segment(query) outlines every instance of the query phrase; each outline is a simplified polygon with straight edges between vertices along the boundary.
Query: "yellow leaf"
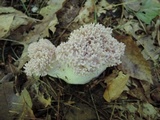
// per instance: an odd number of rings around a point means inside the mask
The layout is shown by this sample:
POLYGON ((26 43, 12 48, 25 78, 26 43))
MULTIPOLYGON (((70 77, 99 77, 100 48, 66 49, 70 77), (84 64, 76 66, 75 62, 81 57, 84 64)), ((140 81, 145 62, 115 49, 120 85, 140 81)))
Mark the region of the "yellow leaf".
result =
POLYGON ((46 107, 51 105, 51 98, 50 97, 46 99, 47 98, 43 98, 45 97, 41 94, 38 96, 38 100, 46 109, 46 107))
POLYGON ((103 96, 106 101, 109 102, 112 100, 114 100, 118 98, 120 96, 124 89, 129 78, 129 75, 126 75, 124 74, 120 71, 117 77, 115 78, 111 81, 110 80, 108 84, 107 82, 107 89, 105 91, 103 96))

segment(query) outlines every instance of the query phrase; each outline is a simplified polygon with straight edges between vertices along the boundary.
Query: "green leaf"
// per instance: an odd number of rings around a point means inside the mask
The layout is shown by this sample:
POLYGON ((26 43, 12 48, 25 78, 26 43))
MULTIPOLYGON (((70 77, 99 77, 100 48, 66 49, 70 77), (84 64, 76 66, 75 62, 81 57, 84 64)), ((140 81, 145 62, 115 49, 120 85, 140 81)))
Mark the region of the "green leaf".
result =
POLYGON ((147 24, 151 24, 150 23, 152 20, 153 19, 158 15, 160 14, 160 3, 158 1, 152 0, 145 0, 147 1, 143 2, 142 6, 139 11, 134 14, 137 16, 138 20, 139 19, 145 23, 147 24))

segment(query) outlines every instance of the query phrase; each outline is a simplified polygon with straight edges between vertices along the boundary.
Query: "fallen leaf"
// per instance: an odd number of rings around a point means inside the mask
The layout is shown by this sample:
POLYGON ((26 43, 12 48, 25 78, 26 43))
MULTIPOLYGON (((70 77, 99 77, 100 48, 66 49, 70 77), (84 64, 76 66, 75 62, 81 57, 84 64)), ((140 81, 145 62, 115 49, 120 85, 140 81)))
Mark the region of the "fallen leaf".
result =
POLYGON ((9 73, 4 76, 3 77, 0 81, 0 83, 7 82, 9 82, 14 76, 14 74, 13 73, 9 73))
POLYGON ((24 119, 28 118, 27 119, 31 118, 33 119, 35 118, 33 112, 31 108, 32 108, 32 102, 29 94, 27 90, 25 88, 23 91, 20 96, 18 96, 14 93, 13 88, 14 85, 13 82, 5 82, 7 83, 2 83, 0 86, 0 113, 1 119, 7 120, 12 118, 13 119, 15 117, 19 119, 24 119))
POLYGON ((159 47, 154 45, 154 41, 151 36, 146 36, 148 37, 139 38, 137 41, 137 43, 143 46, 144 48, 141 53, 142 53, 143 57, 147 60, 151 60, 155 62, 153 63, 157 63, 157 61, 159 57, 160 52, 160 48, 159 47))
POLYGON ((153 0, 144 0, 144 2, 143 2, 141 7, 139 11, 134 13, 136 14, 134 15, 136 15, 138 19, 142 20, 144 23, 149 24, 150 24, 150 23, 152 20, 154 18, 158 15, 160 14, 160 5, 159 1, 153 0))
POLYGON ((151 89, 149 88, 151 88, 151 84, 148 82, 144 81, 140 81, 140 83, 142 87, 144 92, 143 93, 146 97, 148 102, 151 102, 150 93, 151 93, 151 89))
POLYGON ((84 7, 82 7, 80 11, 78 16, 75 18, 74 22, 79 22, 77 23, 84 24, 90 22, 92 22, 94 19, 94 15, 93 14, 95 10, 95 0, 87 0, 84 5, 84 7))
POLYGON ((105 0, 100 0, 96 5, 96 13, 99 18, 101 14, 104 13, 105 14, 107 9, 108 11, 110 7, 111 10, 111 5, 105 0))
POLYGON ((135 107, 134 104, 129 104, 129 102, 126 106, 127 110, 131 113, 133 114, 137 112, 138 108, 135 107))
MULTIPOLYGON (((54 27, 58 24, 58 20, 55 14, 52 16, 53 17, 47 20, 45 20, 41 23, 34 26, 35 30, 34 28, 33 34, 36 35, 38 33, 40 38, 47 37, 49 37, 49 30, 52 31, 53 34, 56 30, 56 27, 54 27)), ((33 37, 32 35, 31 37, 33 37)))
POLYGON ((126 9, 130 10, 130 9, 134 11, 136 11, 140 10, 141 7, 141 3, 145 0, 132 0, 134 1, 123 0, 124 4, 123 4, 126 9))
POLYGON ((51 0, 49 1, 47 6, 42 8, 40 11, 40 13, 44 18, 44 20, 49 18, 54 15, 55 15, 56 12, 62 8, 63 4, 65 1, 66 0, 57 0, 59 1, 55 0, 51 0))
POLYGON ((158 15, 160 14, 160 5, 159 1, 155 0, 140 0, 130 1, 128 2, 127 0, 123 0, 125 4, 124 5, 125 8, 129 11, 133 12, 139 20, 140 20, 147 24, 151 24, 150 23, 152 20, 153 19, 158 15))
MULTIPOLYGON (((33 83, 30 91, 32 92, 30 92, 32 97, 33 103, 33 109, 39 110, 40 109, 45 109, 47 107, 51 106, 52 99, 48 90, 45 85, 41 84, 41 83, 37 81, 33 83)), ((37 80, 39 80, 38 78, 37 80)))
POLYGON ((13 93, 13 82, 8 82, 6 83, 0 84, 0 99, 1 97, 0 102, 0 115, 2 120, 8 119, 6 120, 11 120, 12 117, 10 113, 9 112, 9 106, 10 106, 12 101, 11 98, 16 95, 13 93))
POLYGON ((64 7, 57 12, 58 21, 59 21, 61 27, 64 28, 70 24, 75 18, 79 13, 81 5, 80 7, 77 3, 78 2, 74 0, 70 0, 70 2, 66 2, 64 5, 64 7))
POLYGON ((28 17, 24 16, 21 16, 17 14, 16 16, 15 14, 13 21, 11 25, 11 29, 10 30, 12 31, 19 27, 19 26, 23 25, 27 25, 29 23, 29 19, 28 21, 29 17, 28 19, 26 19, 28 17), (25 17, 26 17, 26 18, 25 18, 25 17))
POLYGON ((123 72, 126 73, 132 77, 140 80, 144 80, 152 84, 153 83, 152 78, 151 72, 151 68, 148 62, 149 61, 146 61, 141 53, 140 49, 136 44, 132 38, 130 36, 126 37, 119 36, 119 38, 117 37, 118 40, 122 42, 126 45, 125 53, 123 57, 122 55, 122 62, 121 66, 118 67, 122 67, 119 69, 122 69, 123 72))
POLYGON ((156 108, 149 103, 144 103, 140 106, 142 107, 138 110, 144 118, 153 120, 153 119, 157 120, 155 119, 158 118, 158 117, 160 114, 159 114, 157 109, 156 111, 156 108))
POLYGON ((21 56, 18 60, 19 62, 18 69, 21 69, 25 63, 26 63, 28 59, 27 55, 28 53, 27 54, 28 45, 32 42, 34 42, 41 38, 48 37, 50 36, 49 31, 50 31, 54 34, 55 30, 56 32, 56 27, 54 27, 58 24, 58 20, 56 14, 57 11, 60 10, 63 4, 64 1, 65 3, 65 0, 58 1, 52 0, 50 4, 49 5, 45 7, 40 10, 40 14, 44 17, 42 21, 40 21, 35 25, 31 28, 35 28, 33 30, 28 33, 28 34, 24 36, 23 40, 25 43, 24 49, 21 56))
POLYGON ((160 85, 159 83, 153 91, 152 89, 151 95, 151 99, 155 102, 159 104, 160 102, 160 85))
POLYGON ((115 78, 116 78, 119 72, 118 70, 113 70, 112 73, 113 74, 111 74, 105 78, 105 81, 104 81, 106 84, 113 80, 115 78))
POLYGON ((103 96, 106 101, 109 102, 112 100, 114 100, 118 98, 121 94, 125 88, 126 86, 126 84, 129 78, 129 75, 126 75, 124 74, 120 71, 117 77, 115 78, 113 78, 113 80, 107 83, 107 89, 105 91, 103 96))
POLYGON ((67 109, 66 113, 67 112, 65 116, 65 119, 68 120, 93 120, 97 119, 96 116, 96 114, 93 108, 89 107, 88 105, 79 103, 80 104, 77 104, 73 106, 70 107, 69 112, 67 109))
POLYGON ((136 32, 139 31, 143 31, 143 30, 140 26, 139 22, 136 20, 129 20, 131 21, 127 21, 126 24, 125 21, 123 21, 124 23, 123 23, 117 27, 119 28, 119 29, 128 34, 134 37, 137 41, 136 40, 138 46, 139 45, 143 46, 144 49, 143 49, 141 53, 142 53, 143 57, 147 60, 151 60, 155 62, 153 63, 157 63, 157 61, 159 57, 160 49, 159 47, 154 45, 155 40, 156 38, 155 39, 156 35, 158 38, 158 28, 160 23, 158 20, 156 26, 157 27, 153 33, 152 31, 152 36, 150 35, 136 35, 136 32))
POLYGON ((38 98, 37 96, 38 102, 40 102, 41 105, 45 107, 43 108, 45 108, 51 105, 51 98, 49 96, 47 99, 43 97, 45 96, 39 93, 38 98))
POLYGON ((143 30, 139 24, 138 20, 131 20, 127 21, 129 20, 123 20, 125 21, 121 21, 123 22, 119 25, 118 26, 119 29, 124 32, 128 34, 134 36, 132 37, 137 38, 136 32, 139 30, 143 30))
POLYGON ((159 47, 160 45, 160 29, 159 31, 160 25, 160 19, 157 19, 157 20, 154 26, 155 26, 155 28, 153 32, 151 34, 153 39, 157 40, 158 42, 159 47))
MULTIPOLYGON (((19 12, 17 10, 11 7, 0 7, 0 14, 3 14, 12 13, 19 12)), ((21 13, 20 10, 19 13, 21 13)))
MULTIPOLYGON (((157 109, 149 103, 145 102, 143 103, 136 101, 138 102, 132 103, 127 103, 126 107, 127 113, 130 113, 127 115, 131 116, 129 115, 133 116, 133 119, 130 120, 134 120, 139 116, 140 116, 140 118, 135 120, 137 120, 142 120, 142 118, 148 120, 158 120, 159 118, 159 114, 160 116, 159 110, 157 109)), ((128 119, 128 116, 127 117, 128 119)))
POLYGON ((2 37, 6 37, 7 36, 10 29, 11 25, 13 21, 14 15, 0 15, 0 32, 1 30, 0 35, 1 39, 2 37), (6 23, 6 21, 7 21, 7 22, 6 23))
POLYGON ((135 88, 130 90, 129 90, 128 94, 133 97, 138 99, 142 101, 148 101, 146 97, 142 88, 135 88))
POLYGON ((1 39, 3 37, 7 37, 10 33, 12 31, 16 29, 20 26, 22 25, 26 25, 31 23, 35 21, 33 19, 28 17, 24 14, 21 12, 11 7, 0 7, 0 30, 1 31, 0 34, 1 39))
POLYGON ((35 119, 34 112, 33 114, 32 107, 32 101, 30 95, 26 89, 25 89, 22 91, 20 96, 17 96, 17 100, 15 101, 16 100, 12 99, 12 104, 10 109, 9 112, 13 114, 17 113, 18 115, 17 117, 20 119, 26 119, 30 118, 31 119, 35 119))

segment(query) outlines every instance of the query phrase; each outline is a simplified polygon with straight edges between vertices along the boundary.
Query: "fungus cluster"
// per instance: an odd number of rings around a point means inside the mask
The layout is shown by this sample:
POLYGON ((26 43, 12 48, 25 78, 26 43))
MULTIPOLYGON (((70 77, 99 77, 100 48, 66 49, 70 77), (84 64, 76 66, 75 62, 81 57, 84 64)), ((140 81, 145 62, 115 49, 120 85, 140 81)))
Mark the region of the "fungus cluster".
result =
MULTIPOLYGON (((36 75, 43 76, 47 74, 54 77, 60 78, 67 82, 67 83, 74 84, 84 84, 88 82, 92 79, 98 76, 108 67, 114 66, 120 64, 121 62, 120 57, 124 54, 125 46, 124 44, 119 42, 114 38, 112 36, 112 29, 110 28, 105 28, 103 25, 99 24, 94 24, 90 23, 92 24, 87 24, 72 32, 69 37, 67 42, 61 43, 60 45, 55 48, 55 46, 48 42, 48 47, 47 45, 43 45, 40 47, 39 43, 43 41, 41 39, 38 43, 33 43, 29 46, 28 50, 28 54, 30 58, 30 60, 25 66, 25 70, 27 74, 27 75, 31 75, 32 73, 36 75), (35 64, 33 68, 31 64, 35 64), (34 69, 40 69, 38 70, 33 71, 35 70, 34 69), (35 62, 36 64, 33 63, 35 62)), ((45 42, 47 41, 46 39, 45 42)))
POLYGON ((47 75, 49 70, 53 67, 52 65, 55 61, 55 47, 49 40, 45 39, 41 39, 37 42, 34 42, 29 45, 28 50, 28 56, 30 59, 24 66, 25 71, 26 75, 31 76, 33 75, 38 76, 43 76, 47 75))

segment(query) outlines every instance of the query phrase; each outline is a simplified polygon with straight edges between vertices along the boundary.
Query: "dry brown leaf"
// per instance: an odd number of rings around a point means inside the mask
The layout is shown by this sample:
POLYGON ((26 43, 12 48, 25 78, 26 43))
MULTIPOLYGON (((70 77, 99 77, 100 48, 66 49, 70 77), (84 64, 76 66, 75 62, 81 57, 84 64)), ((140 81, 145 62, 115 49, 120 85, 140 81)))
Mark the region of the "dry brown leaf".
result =
POLYGON ((8 111, 9 111, 9 106, 11 106, 13 101, 12 102, 13 97, 15 102, 17 97, 14 93, 13 90, 13 82, 6 82, 8 83, 0 84, 0 99, 1 97, 0 102, 0 113, 1 119, 6 119, 11 120, 12 116, 8 111))
POLYGON ((20 96, 17 96, 14 92, 13 88, 14 84, 13 82, 8 82, 0 84, 0 113, 1 119, 8 120, 14 119, 15 116, 19 118, 15 118, 20 120, 29 119, 35 119, 35 117, 32 110, 32 101, 30 96, 27 90, 25 88, 22 92, 20 96))
POLYGON ((146 97, 142 88, 137 88, 133 89, 129 91, 129 95, 142 101, 148 101, 146 97))
POLYGON ((95 110, 91 107, 85 104, 79 103, 75 105, 70 107, 69 109, 64 109, 65 112, 63 113, 66 113, 65 118, 65 120, 95 120, 96 119, 96 115, 95 110))
POLYGON ((155 102, 159 104, 160 102, 160 84, 156 85, 156 87, 153 91, 152 89, 151 95, 151 99, 155 102))
POLYGON ((157 22, 155 25, 152 25, 156 27, 155 28, 151 35, 135 34, 139 32, 137 31, 143 31, 147 32, 145 27, 145 29, 143 28, 142 30, 142 26, 139 24, 138 20, 130 20, 124 19, 120 25, 118 25, 118 28, 122 31, 130 35, 136 39, 137 44, 143 46, 144 49, 143 49, 141 53, 142 53, 143 57, 147 60, 151 60, 154 61, 155 64, 158 58, 159 58, 160 48, 158 46, 154 45, 155 43, 156 38, 158 42, 160 41, 159 38, 159 34, 158 36, 160 22, 158 19, 157 22))
MULTIPOLYGON (((76 3, 78 2, 74 0, 70 0, 70 2, 67 2, 65 3, 63 8, 59 10, 56 14, 57 14, 58 20, 61 26, 61 28, 66 28, 66 26, 70 26, 70 24, 75 18, 79 13, 81 6, 80 6, 76 3)), ((72 28, 71 31, 73 30, 72 28)))
POLYGON ((150 99, 150 95, 151 89, 150 90, 151 84, 148 82, 144 81, 140 81, 140 83, 145 93, 144 93, 148 99, 150 99))
POLYGON ((132 77, 140 80, 144 80, 150 83, 153 83, 152 78, 151 72, 151 68, 148 62, 149 61, 146 61, 143 57, 139 48, 136 44, 132 38, 132 37, 128 36, 130 37, 119 36, 119 38, 117 37, 118 40, 122 42, 126 45, 125 53, 123 57, 122 58, 122 62, 121 66, 120 66, 123 72, 128 74, 132 77))
POLYGON ((151 103, 152 101, 150 98, 150 91, 151 93, 150 89, 151 85, 149 82, 135 79, 132 78, 129 82, 132 84, 129 85, 128 83, 127 86, 131 89, 126 92, 129 94, 129 95, 142 101, 146 101, 151 103))
POLYGON ((106 101, 109 102, 112 100, 114 100, 118 98, 121 94, 125 88, 126 86, 126 84, 129 78, 129 75, 126 75, 124 74, 120 71, 117 77, 116 78, 112 78, 114 79, 108 83, 107 84, 107 89, 105 91, 103 96, 106 101))
POLYGON ((78 16, 75 18, 75 22, 77 22, 81 24, 85 24, 91 22, 93 22, 95 20, 94 16, 95 18, 95 13, 99 18, 103 12, 105 14, 107 10, 112 8, 113 5, 109 4, 106 0, 100 0, 96 2, 94 1, 96 0, 87 0, 84 5, 81 9, 78 16))

